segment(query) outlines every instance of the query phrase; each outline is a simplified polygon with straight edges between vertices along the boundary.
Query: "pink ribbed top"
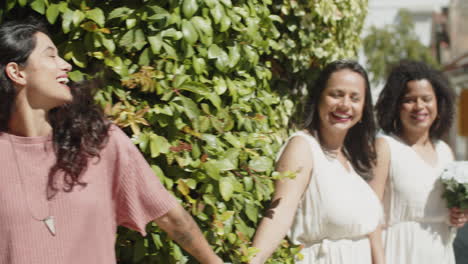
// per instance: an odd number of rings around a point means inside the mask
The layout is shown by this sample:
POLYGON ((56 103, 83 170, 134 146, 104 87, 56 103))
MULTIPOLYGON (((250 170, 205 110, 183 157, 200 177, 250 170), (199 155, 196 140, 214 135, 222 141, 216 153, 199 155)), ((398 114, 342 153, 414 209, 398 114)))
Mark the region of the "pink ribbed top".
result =
POLYGON ((138 150, 124 133, 115 126, 111 126, 108 144, 101 152, 101 158, 90 162, 82 180, 88 184, 85 188, 77 187, 70 193, 60 192, 51 201, 47 201, 45 193, 49 168, 56 162, 50 136, 26 138, 0 133, 0 264, 116 264, 114 247, 117 226, 122 225, 136 230, 145 235, 145 227, 148 222, 167 213, 177 202, 173 196, 166 191, 138 150), (55 216, 56 236, 52 236, 43 222, 39 221, 49 215, 55 216), (18 171, 13 150, 9 138, 11 138, 20 166, 20 174, 18 171))

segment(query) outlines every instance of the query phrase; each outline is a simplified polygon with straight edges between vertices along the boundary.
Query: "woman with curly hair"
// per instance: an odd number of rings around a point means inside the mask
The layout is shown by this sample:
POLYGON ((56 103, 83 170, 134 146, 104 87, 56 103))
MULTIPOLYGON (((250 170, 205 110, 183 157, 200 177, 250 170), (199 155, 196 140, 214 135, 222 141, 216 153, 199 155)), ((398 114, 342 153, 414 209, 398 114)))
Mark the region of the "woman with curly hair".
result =
MULTIPOLYGON (((454 263, 453 242, 455 231, 450 225, 458 227, 466 223, 466 215, 456 208, 448 209, 441 195, 443 190, 439 177, 447 163, 453 160, 453 154, 448 145, 440 139, 452 125, 454 99, 448 83, 441 73, 421 62, 401 61, 391 72, 376 105, 378 123, 384 133, 376 139, 377 163, 371 185, 384 203, 386 222, 383 242, 387 264, 411 264, 420 263, 447 264, 454 263)), ((382 244, 382 239, 374 239, 377 246, 382 244)))
POLYGON ((374 149, 375 126, 368 77, 364 69, 354 61, 340 60, 331 63, 324 68, 319 77, 307 103, 306 118, 304 129, 292 135, 279 155, 277 170, 281 172, 296 172, 295 179, 283 179, 276 182, 276 188, 271 205, 261 222, 254 237, 253 246, 261 250, 250 263, 253 264, 264 263, 274 251, 286 234, 293 243, 305 247, 300 251, 304 258, 296 263, 311 264, 338 264, 353 263, 366 264, 377 263, 379 256, 377 250, 371 249, 368 237, 376 228, 382 218, 382 209, 378 198, 366 182, 371 176, 371 171, 376 157, 374 149))
POLYGON ((69 87, 68 76, 71 66, 58 55, 57 49, 49 37, 43 24, 35 19, 31 18, 23 21, 10 21, 0 25, 0 168, 0 264, 36 263, 41 264, 91 264, 116 263, 114 246, 117 225, 123 225, 138 231, 144 235, 146 223, 153 220, 185 249, 202 263, 222 263, 210 248, 193 219, 162 186, 143 157, 125 134, 118 128, 105 119, 99 109, 93 105, 91 94, 83 87, 69 87))

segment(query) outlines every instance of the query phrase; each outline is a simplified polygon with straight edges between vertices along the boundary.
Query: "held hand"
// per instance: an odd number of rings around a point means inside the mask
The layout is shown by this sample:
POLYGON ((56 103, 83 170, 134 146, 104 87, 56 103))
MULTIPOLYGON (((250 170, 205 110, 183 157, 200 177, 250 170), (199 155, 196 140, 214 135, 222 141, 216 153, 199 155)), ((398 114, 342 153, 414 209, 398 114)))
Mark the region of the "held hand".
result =
POLYGON ((450 208, 450 219, 451 225, 458 228, 463 227, 468 220, 468 210, 464 210, 457 208, 450 208))

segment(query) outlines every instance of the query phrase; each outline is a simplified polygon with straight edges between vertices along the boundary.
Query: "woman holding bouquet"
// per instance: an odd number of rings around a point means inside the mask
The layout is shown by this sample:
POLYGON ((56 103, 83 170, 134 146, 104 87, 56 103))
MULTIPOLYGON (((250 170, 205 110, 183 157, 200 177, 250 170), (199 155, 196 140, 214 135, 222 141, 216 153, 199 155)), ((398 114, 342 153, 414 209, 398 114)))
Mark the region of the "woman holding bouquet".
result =
POLYGON ((276 190, 270 207, 258 228, 252 245, 261 250, 250 263, 264 263, 287 233, 292 243, 304 245, 301 252, 305 259, 295 263, 313 264, 342 264, 347 263, 372 264, 372 255, 368 235, 375 230, 382 217, 382 210, 378 198, 363 178, 369 176, 375 160, 375 153, 373 145, 375 132, 369 84, 366 72, 358 63, 350 61, 336 61, 326 66, 320 75, 313 90, 307 105, 305 129, 291 136, 279 156, 277 170, 281 172, 296 172, 296 178, 279 180, 276 184, 276 190))
MULTIPOLYGON (((452 245, 456 230, 450 226, 462 226, 466 221, 465 215, 456 209, 449 210, 442 197, 443 187, 439 178, 444 167, 454 159, 450 147, 439 139, 448 131, 453 119, 453 96, 447 82, 440 73, 432 69, 422 62, 402 62, 393 69, 379 98, 376 106, 378 123, 385 133, 376 139, 377 163, 371 185, 382 200, 383 199, 386 218, 386 227, 383 238, 387 264, 416 264, 420 263, 431 264, 454 264, 454 255, 452 245)), ((375 239, 373 242, 377 247, 383 240, 375 239)))

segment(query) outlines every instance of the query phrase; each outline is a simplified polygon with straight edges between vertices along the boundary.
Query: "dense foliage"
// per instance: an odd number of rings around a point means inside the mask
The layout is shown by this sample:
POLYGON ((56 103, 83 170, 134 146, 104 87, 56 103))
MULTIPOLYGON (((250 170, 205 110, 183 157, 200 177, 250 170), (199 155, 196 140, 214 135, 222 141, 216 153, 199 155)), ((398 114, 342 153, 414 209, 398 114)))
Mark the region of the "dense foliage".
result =
MULTIPOLYGON (((214 249, 226 261, 237 263, 246 261, 256 252, 249 244, 272 193, 274 179, 291 176, 274 172, 274 158, 287 135, 290 119, 305 93, 315 71, 325 63, 338 58, 355 57, 367 4, 367 0, 319 0, 315 1, 263 0, 70 0, 66 1, 44 0, 7 0, 0 12, 0 19, 24 16, 32 11, 44 15, 52 27, 52 34, 65 59, 75 64, 70 76, 76 81, 97 77, 105 79, 104 85, 97 91, 96 99, 115 122, 126 130, 147 158, 155 173, 169 190, 174 193, 195 218, 214 249)), ((153 224, 149 224, 147 238, 124 228, 119 230, 116 247, 119 263, 194 263, 194 261, 153 224)), ((293 263, 293 256, 300 248, 289 245, 286 239, 269 263, 293 263)))

